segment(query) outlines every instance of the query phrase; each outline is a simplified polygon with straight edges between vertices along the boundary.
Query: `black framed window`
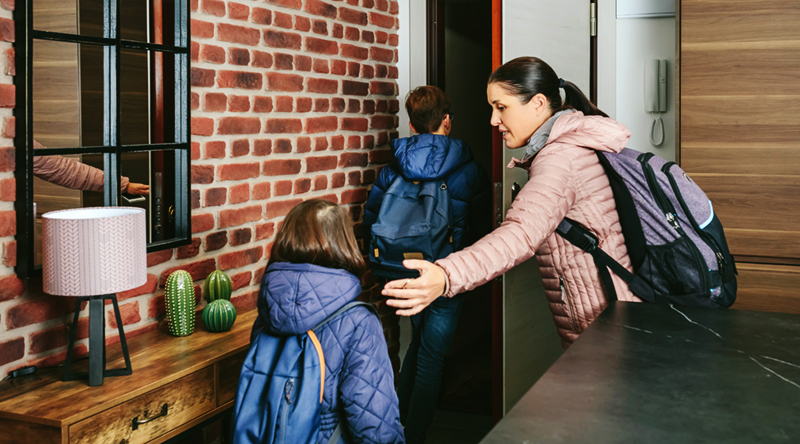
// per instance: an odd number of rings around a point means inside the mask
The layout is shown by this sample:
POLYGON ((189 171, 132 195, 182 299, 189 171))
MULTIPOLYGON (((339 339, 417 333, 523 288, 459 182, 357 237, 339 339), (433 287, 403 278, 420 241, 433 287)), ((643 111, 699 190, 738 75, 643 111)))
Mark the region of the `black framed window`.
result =
POLYGON ((80 0, 73 2, 58 0, 26 0, 16 5, 17 104, 16 113, 17 240, 18 248, 17 273, 21 278, 37 274, 41 269, 40 220, 45 212, 59 209, 100 206, 136 206, 148 211, 148 252, 177 247, 191 242, 189 180, 190 160, 189 21, 188 0, 80 0))

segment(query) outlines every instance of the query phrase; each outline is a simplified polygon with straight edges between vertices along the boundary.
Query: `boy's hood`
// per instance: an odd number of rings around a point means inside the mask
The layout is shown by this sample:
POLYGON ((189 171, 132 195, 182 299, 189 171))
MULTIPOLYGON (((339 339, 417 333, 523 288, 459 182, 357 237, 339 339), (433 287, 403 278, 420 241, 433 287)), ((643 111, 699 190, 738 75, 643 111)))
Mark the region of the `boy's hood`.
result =
POLYGON ((312 328, 331 314, 360 295, 361 291, 361 284, 358 278, 350 272, 340 269, 333 269, 310 264, 297 264, 282 262, 271 264, 265 272, 260 296, 258 302, 259 315, 264 322, 269 333, 277 335, 295 335, 303 333, 312 328))
POLYGON ((463 141, 446 136, 426 133, 406 138, 392 140, 392 149, 397 169, 406 180, 435 180, 446 176, 455 169, 472 160, 473 156, 471 150, 463 141))

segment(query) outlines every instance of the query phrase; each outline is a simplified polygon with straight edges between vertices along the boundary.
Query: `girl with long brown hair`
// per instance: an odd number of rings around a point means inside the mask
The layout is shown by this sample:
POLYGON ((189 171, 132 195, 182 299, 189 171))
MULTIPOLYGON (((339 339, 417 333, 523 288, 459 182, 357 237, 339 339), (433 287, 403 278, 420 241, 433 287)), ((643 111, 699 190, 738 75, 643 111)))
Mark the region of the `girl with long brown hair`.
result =
MULTIPOLYGON (((253 331, 254 337, 262 331, 267 334, 281 336, 302 335, 346 305, 354 301, 361 293, 361 278, 366 268, 354 235, 352 218, 344 208, 327 201, 312 199, 298 205, 288 213, 275 238, 257 302, 259 314, 253 331)), ((394 389, 393 371, 380 320, 365 306, 355 306, 333 317, 315 332, 324 354, 325 375, 320 428, 317 442, 328 442, 339 425, 345 442, 381 443, 404 443, 404 437, 399 418, 398 399, 394 389)), ((269 363, 270 356, 263 356, 264 361, 269 363)))

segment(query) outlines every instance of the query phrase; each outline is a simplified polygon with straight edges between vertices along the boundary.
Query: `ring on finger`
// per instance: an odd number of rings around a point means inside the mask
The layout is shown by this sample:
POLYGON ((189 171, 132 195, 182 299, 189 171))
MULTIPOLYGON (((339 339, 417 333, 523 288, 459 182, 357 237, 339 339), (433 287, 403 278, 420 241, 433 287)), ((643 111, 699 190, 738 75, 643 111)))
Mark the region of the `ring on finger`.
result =
POLYGON ((412 280, 413 279, 408 278, 410 279, 407 279, 402 288, 405 289, 407 286, 412 280))

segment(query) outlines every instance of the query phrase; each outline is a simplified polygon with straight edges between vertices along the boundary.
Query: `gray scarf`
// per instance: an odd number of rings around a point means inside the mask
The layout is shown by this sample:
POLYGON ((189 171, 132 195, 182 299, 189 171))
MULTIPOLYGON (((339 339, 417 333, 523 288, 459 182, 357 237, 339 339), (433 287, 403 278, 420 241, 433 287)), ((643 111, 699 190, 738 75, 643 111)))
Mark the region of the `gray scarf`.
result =
POLYGON ((552 128, 558 118, 562 115, 574 112, 577 110, 570 108, 559 111, 546 120, 535 132, 531 137, 525 147, 526 149, 522 162, 528 160, 544 147, 549 139, 552 128))

